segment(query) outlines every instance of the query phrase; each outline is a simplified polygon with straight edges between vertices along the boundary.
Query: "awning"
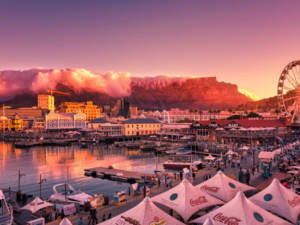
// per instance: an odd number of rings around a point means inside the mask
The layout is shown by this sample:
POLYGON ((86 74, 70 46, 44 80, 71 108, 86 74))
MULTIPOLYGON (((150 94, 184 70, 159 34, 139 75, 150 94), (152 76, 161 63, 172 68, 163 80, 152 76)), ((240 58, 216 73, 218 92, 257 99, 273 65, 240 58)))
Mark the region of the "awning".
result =
POLYGON ((283 141, 280 137, 276 136, 276 137, 280 142, 284 142, 283 141))
POLYGON ((258 156, 258 158, 271 159, 272 158, 273 159, 276 153, 274 152, 261 151, 258 156))
POLYGON ((72 225, 72 223, 66 218, 64 218, 60 223, 59 225, 72 225))

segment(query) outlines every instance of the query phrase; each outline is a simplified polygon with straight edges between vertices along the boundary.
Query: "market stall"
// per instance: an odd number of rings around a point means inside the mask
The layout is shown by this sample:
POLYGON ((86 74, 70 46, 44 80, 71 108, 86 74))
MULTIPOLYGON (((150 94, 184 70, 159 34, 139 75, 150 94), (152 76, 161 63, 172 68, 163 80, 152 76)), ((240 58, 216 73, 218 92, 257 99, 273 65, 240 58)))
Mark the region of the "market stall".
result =
POLYGON ((114 204, 119 205, 126 203, 126 192, 124 191, 120 191, 122 192, 119 192, 115 194, 114 195, 114 204))

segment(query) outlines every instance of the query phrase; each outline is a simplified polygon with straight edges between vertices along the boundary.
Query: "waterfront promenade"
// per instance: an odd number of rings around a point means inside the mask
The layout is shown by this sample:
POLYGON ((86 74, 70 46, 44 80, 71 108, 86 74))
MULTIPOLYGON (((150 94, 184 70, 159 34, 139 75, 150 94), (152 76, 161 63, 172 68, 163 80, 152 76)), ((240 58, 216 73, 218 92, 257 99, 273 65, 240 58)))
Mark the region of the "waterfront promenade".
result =
MULTIPOLYGON (((112 213, 112 217, 120 214, 130 209, 140 203, 143 199, 143 198, 133 194, 129 197, 127 197, 127 203, 119 206, 113 204, 113 201, 110 201, 109 205, 105 206, 101 206, 97 207, 97 215, 99 224, 102 220, 102 215, 105 214, 107 218, 109 213, 112 213)), ((215 168, 214 168, 210 170, 204 169, 196 172, 196 179, 192 184, 197 185, 205 181, 203 179, 204 174, 209 173, 213 177, 217 172, 215 168)), ((84 212, 82 211, 74 216, 73 215, 67 217, 71 222, 73 224, 77 224, 78 218, 82 217, 85 225, 89 223, 88 222, 89 212, 84 212)), ((151 190, 150 194, 150 198, 169 189, 164 186, 158 187, 156 184, 151 190)), ((234 167, 236 168, 230 168, 228 167, 224 169, 224 173, 227 175, 230 173, 236 175, 239 169, 240 168, 234 167)), ((252 167, 252 157, 248 157, 247 161, 243 163, 243 169, 247 169, 252 167)), ((262 172, 261 169, 259 173, 251 176, 250 186, 254 180, 258 179, 261 176, 262 172)), ((169 208, 156 204, 159 208, 166 212, 169 212, 169 208)), ((182 180, 173 180, 172 185, 175 186, 179 184, 182 180)), ((59 223, 58 221, 54 221, 47 224, 54 225, 58 225, 59 223)), ((257 154, 255 156, 255 162, 258 163, 257 154)), ((176 217, 177 213, 173 211, 173 216, 176 217)), ((99 179, 98 177, 93 179, 99 179)))

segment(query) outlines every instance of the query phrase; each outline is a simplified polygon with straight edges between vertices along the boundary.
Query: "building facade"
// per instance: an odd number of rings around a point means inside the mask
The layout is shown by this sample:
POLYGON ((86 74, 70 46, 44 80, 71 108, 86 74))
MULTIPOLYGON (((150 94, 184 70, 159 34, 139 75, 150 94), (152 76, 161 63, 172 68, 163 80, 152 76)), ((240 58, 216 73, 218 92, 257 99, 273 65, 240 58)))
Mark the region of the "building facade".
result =
POLYGON ((85 127, 86 127, 86 116, 85 114, 81 112, 73 113, 57 113, 53 111, 52 111, 47 115, 45 117, 45 129, 47 130, 68 129, 81 129, 85 127))
POLYGON ((54 101, 54 96, 45 94, 42 94, 38 95, 38 107, 42 108, 43 109, 47 109, 51 111, 54 111, 55 110, 54 101))
POLYGON ((49 111, 48 109, 34 108, 21 108, 13 109, 9 108, 4 110, 4 115, 3 114, 3 110, 0 110, 0 116, 14 116, 16 114, 20 115, 21 116, 33 116, 35 118, 42 117, 49 113, 49 111))
POLYGON ((101 118, 88 122, 88 128, 97 130, 101 135, 106 136, 121 136, 124 134, 123 129, 123 125, 121 124, 113 124, 101 118))
POLYGON ((223 119, 227 119, 227 118, 232 115, 228 112, 222 111, 224 112, 216 113, 210 113, 207 111, 203 111, 200 115, 199 112, 192 113, 187 110, 186 110, 173 109, 169 111, 163 110, 162 112, 156 111, 154 112, 152 116, 154 116, 158 119, 163 123, 169 124, 170 123, 174 123, 182 121, 187 121, 206 120, 223 119))
POLYGON ((136 117, 138 114, 138 108, 136 107, 129 107, 130 113, 130 117, 136 117))
POLYGON ((0 132, 6 131, 10 131, 12 127, 12 123, 11 119, 2 116, 1 118, 0 116, 0 132))
POLYGON ((97 105, 93 105, 93 103, 92 101, 88 101, 85 105, 85 102, 62 102, 58 109, 58 112, 63 113, 75 113, 80 111, 84 113, 86 116, 86 121, 87 123, 97 118, 100 118, 101 108, 100 109, 97 105))
POLYGON ((137 135, 137 136, 142 135, 147 135, 156 134, 161 128, 161 123, 158 121, 153 119, 143 118, 131 119, 133 118, 127 120, 122 122, 122 123, 124 127, 124 135, 128 136, 137 135))

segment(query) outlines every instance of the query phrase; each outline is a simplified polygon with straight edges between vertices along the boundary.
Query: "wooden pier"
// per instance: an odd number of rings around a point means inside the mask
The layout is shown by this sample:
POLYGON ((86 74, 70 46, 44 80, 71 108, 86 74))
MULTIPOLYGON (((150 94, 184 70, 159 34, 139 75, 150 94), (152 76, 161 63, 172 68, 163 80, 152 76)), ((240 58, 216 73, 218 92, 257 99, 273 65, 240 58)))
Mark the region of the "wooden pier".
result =
POLYGON ((155 181, 155 176, 154 174, 138 172, 125 170, 108 168, 104 167, 95 167, 97 168, 84 169, 86 177, 87 176, 93 176, 95 177, 104 178, 117 181, 125 182, 129 183, 144 182, 144 178, 143 178, 145 175, 145 180, 146 182, 155 181))

